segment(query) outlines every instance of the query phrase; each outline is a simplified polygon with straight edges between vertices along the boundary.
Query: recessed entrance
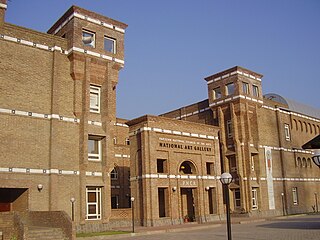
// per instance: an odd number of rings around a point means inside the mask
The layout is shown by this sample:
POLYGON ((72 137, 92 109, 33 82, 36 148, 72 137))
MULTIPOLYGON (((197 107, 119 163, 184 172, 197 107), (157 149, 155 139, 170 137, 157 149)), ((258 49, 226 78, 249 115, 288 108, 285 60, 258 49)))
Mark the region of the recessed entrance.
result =
POLYGON ((0 188, 0 212, 15 211, 24 211, 28 209, 28 189, 24 188, 0 188))
POLYGON ((195 221, 195 213, 194 198, 193 194, 194 190, 193 188, 181 188, 181 210, 184 221, 185 222, 191 222, 195 221))

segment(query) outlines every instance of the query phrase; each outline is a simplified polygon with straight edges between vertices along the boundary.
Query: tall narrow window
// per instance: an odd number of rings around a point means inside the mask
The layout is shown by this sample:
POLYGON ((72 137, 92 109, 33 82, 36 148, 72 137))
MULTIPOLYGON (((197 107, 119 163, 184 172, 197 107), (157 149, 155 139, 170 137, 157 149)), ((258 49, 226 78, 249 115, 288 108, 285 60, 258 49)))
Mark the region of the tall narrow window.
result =
POLYGON ((258 209, 258 201, 257 188, 252 188, 252 209, 258 209))
POLYGON ((288 124, 284 124, 285 135, 285 139, 288 141, 290 141, 290 129, 288 124))
POLYGON ((90 112, 99 113, 100 111, 100 87, 96 86, 90 85, 90 112))
POLYGON ((211 186, 208 191, 208 196, 209 210, 209 214, 215 214, 217 211, 216 204, 215 200, 216 202, 216 197, 215 188, 211 188, 211 186))
POLYGON ((241 198, 240 189, 235 189, 234 194, 235 204, 235 208, 237 209, 241 207, 241 198))
POLYGON ((213 89, 213 99, 215 100, 216 99, 220 99, 222 96, 221 90, 219 86, 218 88, 213 89))
POLYGON ((160 219, 162 217, 166 217, 166 200, 167 188, 158 188, 158 201, 159 211, 159 215, 160 219))
POLYGON ((113 195, 115 196, 111 196, 111 208, 114 209, 118 209, 119 207, 119 195, 113 195))
POLYGON ((227 95, 231 95, 234 94, 235 90, 235 86, 234 83, 230 83, 226 85, 226 93, 227 95))
POLYGON ((252 92, 253 96, 258 97, 259 97, 259 90, 258 86, 254 85, 252 87, 252 92))
POLYGON ((255 169, 254 159, 254 155, 252 153, 251 158, 251 171, 254 171, 255 169))
POLYGON ((102 157, 101 138, 97 136, 89 135, 88 140, 88 160, 93 161, 101 161, 102 157))
POLYGON ((82 33, 82 41, 85 46, 89 46, 94 48, 95 46, 95 33, 92 32, 87 30, 83 30, 82 33))
POLYGON ((228 138, 231 138, 233 136, 232 131, 232 121, 231 120, 227 120, 227 127, 226 125, 227 129, 227 134, 228 138))
POLYGON ((293 199, 293 203, 294 205, 298 205, 298 192, 297 187, 293 187, 292 189, 293 199))
POLYGON ((245 82, 243 82, 242 85, 243 94, 249 94, 249 84, 245 82))
POLYGON ((86 219, 89 220, 97 220, 101 219, 101 187, 87 187, 86 190, 86 219))
POLYGON ((105 51, 109 52, 113 54, 116 54, 116 40, 113 38, 105 36, 104 39, 104 47, 105 51))

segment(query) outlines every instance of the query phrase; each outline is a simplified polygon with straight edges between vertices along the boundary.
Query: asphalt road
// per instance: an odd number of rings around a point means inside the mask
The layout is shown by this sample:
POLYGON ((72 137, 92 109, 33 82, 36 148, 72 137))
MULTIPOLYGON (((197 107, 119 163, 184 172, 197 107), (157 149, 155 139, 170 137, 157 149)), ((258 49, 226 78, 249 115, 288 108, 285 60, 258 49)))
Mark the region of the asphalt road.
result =
MULTIPOLYGON (((255 222, 243 224, 232 224, 232 240, 302 240, 306 240, 310 239, 315 240, 320 240, 320 215, 309 215, 305 216, 299 216, 280 219, 261 221, 263 222, 255 222)), ((135 236, 121 236, 121 239, 142 240, 164 240, 162 239, 171 240, 206 240, 210 239, 215 240, 227 240, 226 231, 226 227, 223 223, 222 225, 204 229, 197 229, 178 232, 173 232, 135 236)))

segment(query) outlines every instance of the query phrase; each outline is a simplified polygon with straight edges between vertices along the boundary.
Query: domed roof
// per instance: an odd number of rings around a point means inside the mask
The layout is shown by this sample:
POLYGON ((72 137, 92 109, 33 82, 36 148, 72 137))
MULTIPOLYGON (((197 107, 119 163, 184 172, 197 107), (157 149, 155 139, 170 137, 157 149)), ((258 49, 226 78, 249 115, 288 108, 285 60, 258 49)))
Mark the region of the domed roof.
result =
POLYGON ((320 110, 316 108, 303 104, 287 98, 285 98, 277 94, 271 93, 264 95, 265 98, 283 104, 287 105, 289 110, 290 110, 297 113, 303 114, 308 116, 313 117, 320 119, 320 110))

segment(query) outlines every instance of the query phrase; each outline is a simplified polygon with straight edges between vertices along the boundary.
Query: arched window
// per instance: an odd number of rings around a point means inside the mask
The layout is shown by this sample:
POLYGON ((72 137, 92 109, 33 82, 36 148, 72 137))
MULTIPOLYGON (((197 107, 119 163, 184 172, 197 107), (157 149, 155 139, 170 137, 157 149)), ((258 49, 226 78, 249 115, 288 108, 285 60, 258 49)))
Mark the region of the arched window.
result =
POLYGON ((180 174, 196 174, 196 169, 193 163, 189 161, 185 161, 180 165, 179 170, 180 174))
POLYGON ((313 124, 314 134, 317 134, 317 132, 315 124, 313 124))
POLYGON ((302 167, 307 167, 307 163, 306 158, 303 157, 302 160, 302 167))
POLYGON ((306 131, 307 132, 308 132, 308 128, 306 122, 304 122, 304 127, 306 131))
POLYGON ((303 130, 303 126, 301 121, 299 120, 300 129, 301 133, 303 130))
POLYGON ((295 130, 298 131, 298 125, 296 120, 294 118, 293 122, 294 121, 295 130))
POLYGON ((118 173, 115 167, 111 172, 110 174, 111 180, 117 180, 118 178, 118 173))
POLYGON ((307 166, 311 168, 312 167, 312 163, 310 158, 308 158, 307 161, 307 166))
POLYGON ((301 160, 301 159, 299 156, 296 160, 296 167, 301 167, 301 163, 302 165, 301 160))

